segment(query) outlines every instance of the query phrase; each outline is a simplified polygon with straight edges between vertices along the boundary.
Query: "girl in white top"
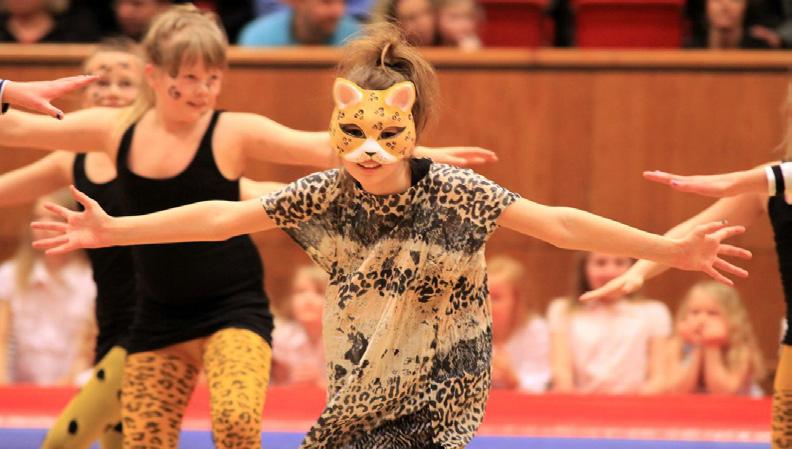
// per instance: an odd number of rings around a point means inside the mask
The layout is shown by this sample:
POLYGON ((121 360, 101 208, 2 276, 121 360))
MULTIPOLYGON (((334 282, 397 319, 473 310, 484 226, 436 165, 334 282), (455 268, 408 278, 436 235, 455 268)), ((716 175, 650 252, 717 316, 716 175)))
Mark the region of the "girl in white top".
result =
POLYGON ((553 391, 607 394, 649 394, 662 392, 664 388, 664 365, 667 339, 671 332, 671 318, 667 307, 659 301, 621 297, 614 300, 584 303, 576 299, 582 293, 601 286, 627 270, 633 263, 633 259, 599 253, 584 253, 578 259, 575 299, 562 298, 552 301, 548 309, 551 337, 552 387, 553 391))
POLYGON ((546 322, 529 302, 525 289, 527 281, 524 268, 517 260, 504 256, 496 256, 487 261, 488 286, 493 318, 493 355, 492 370, 493 388, 518 390, 524 392, 537 393, 546 391, 550 378, 549 355, 549 330, 546 322))
MULTIPOLYGON (((91 366, 93 354, 81 351, 86 335, 92 329, 93 311, 96 292, 90 267, 80 253, 72 255, 45 256, 31 248, 31 240, 46 236, 47 231, 32 231, 27 233, 13 259, 0 265, 0 378, 3 382, 26 383, 41 385, 59 385, 76 383, 74 376, 91 366)), ((33 210, 33 216, 38 219, 52 218, 52 213, 43 208, 44 199, 62 204, 73 204, 64 191, 38 200, 33 210)))

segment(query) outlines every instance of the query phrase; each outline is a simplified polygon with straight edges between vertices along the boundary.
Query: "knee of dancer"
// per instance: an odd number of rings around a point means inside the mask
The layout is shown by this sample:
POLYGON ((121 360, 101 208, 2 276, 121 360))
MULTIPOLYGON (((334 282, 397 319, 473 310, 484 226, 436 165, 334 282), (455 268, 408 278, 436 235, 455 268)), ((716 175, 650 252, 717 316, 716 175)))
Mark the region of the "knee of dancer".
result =
POLYGON ((261 412, 240 409, 224 408, 221 410, 215 410, 213 417, 213 432, 218 448, 229 448, 260 447, 261 433, 261 412))

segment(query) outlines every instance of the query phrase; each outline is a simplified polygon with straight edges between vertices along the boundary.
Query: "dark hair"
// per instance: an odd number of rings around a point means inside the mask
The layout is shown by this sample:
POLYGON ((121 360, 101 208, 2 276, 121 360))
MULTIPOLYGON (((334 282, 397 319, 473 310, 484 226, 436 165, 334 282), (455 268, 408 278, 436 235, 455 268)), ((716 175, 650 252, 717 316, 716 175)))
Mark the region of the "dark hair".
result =
POLYGON ((416 100, 411 111, 416 124, 416 132, 420 133, 425 127, 429 117, 433 115, 438 89, 436 74, 432 66, 420 54, 416 48, 407 43, 401 31, 396 26, 386 23, 377 23, 366 27, 360 37, 349 42, 345 47, 343 55, 338 65, 339 76, 348 79, 362 88, 372 90, 384 90, 399 82, 410 81, 416 86, 416 100))

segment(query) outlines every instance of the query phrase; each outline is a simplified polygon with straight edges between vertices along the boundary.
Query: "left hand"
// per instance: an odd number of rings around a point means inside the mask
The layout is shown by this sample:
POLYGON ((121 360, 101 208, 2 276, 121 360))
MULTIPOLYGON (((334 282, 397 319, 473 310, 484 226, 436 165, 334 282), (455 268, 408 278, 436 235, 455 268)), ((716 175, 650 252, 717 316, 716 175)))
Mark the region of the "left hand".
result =
POLYGON ((681 176, 659 171, 647 171, 643 173, 644 178, 651 181, 667 185, 678 191, 698 194, 704 196, 719 198, 733 196, 746 193, 767 193, 767 181, 763 168, 745 171, 711 175, 689 176, 681 176))
POLYGON ((497 155, 493 151, 478 147, 442 147, 436 148, 420 147, 415 150, 415 157, 426 157, 431 159, 435 162, 464 167, 498 161, 497 155))
POLYGON ((682 239, 677 240, 679 247, 678 257, 670 265, 683 270, 696 271, 703 271, 714 279, 732 287, 733 282, 718 271, 720 270, 741 277, 748 277, 748 272, 720 258, 719 255, 724 255, 751 258, 751 253, 746 250, 730 245, 722 244, 721 241, 727 238, 741 234, 746 230, 743 226, 727 226, 725 220, 697 226, 682 239))

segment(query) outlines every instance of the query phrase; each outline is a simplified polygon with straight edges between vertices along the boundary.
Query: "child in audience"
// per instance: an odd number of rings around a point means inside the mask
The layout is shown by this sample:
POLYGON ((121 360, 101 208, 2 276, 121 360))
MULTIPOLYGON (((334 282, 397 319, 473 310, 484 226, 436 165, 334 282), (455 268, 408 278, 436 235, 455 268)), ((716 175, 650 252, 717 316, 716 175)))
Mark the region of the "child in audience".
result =
POLYGON ((487 268, 489 290, 493 320, 493 359, 492 376, 494 388, 517 390, 525 392, 537 393, 545 391, 550 379, 549 356, 549 335, 546 321, 536 313, 535 309, 527 298, 525 286, 527 282, 524 268, 517 260, 503 255, 488 259, 487 268))
POLYGON ((597 288, 626 271, 633 263, 633 259, 601 253, 584 253, 579 256, 577 265, 575 289, 571 297, 553 300, 548 309, 551 342, 552 390, 560 392, 569 392, 611 394, 652 394, 662 392, 665 386, 664 373, 667 338, 671 332, 671 318, 667 306, 658 301, 627 297, 592 303, 581 303, 577 298, 584 292, 597 288))
POLYGON ((456 47, 467 51, 479 49, 482 45, 481 41, 478 36, 477 30, 482 14, 476 0, 436 0, 435 8, 437 17, 437 29, 440 45, 456 47))
MULTIPOLYGON (((31 242, 35 239, 46 237, 49 232, 34 230, 25 234, 13 259, 0 265, 0 333, 0 353, 9 358, 8 363, 0 363, 0 379, 10 383, 26 383, 49 386, 74 384, 76 380, 74 376, 91 365, 93 354, 88 354, 87 360, 81 360, 80 350, 86 329, 93 318, 94 302, 96 291, 89 265, 80 252, 70 255, 44 256, 42 252, 32 249, 31 242)), ((44 197, 36 202, 32 214, 35 219, 52 219, 57 217, 43 207, 45 200, 65 206, 74 206, 67 192, 60 192, 44 197)))
POLYGON ((676 321, 676 333, 669 346, 669 391, 675 393, 691 393, 700 392, 736 395, 762 395, 757 383, 763 379, 765 372, 762 356, 745 308, 739 294, 734 288, 712 282, 703 281, 696 284, 689 290, 678 310, 676 321))
POLYGON ((284 317, 276 317, 273 339, 273 364, 271 378, 272 384, 307 384, 325 388, 325 363, 322 339, 322 318, 326 289, 329 278, 324 271, 313 265, 305 265, 298 268, 293 278, 291 296, 286 308, 284 317))

